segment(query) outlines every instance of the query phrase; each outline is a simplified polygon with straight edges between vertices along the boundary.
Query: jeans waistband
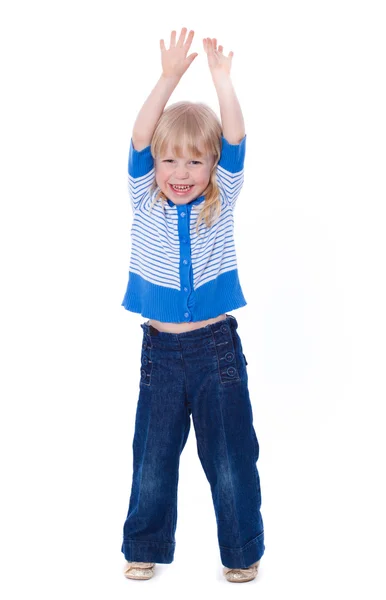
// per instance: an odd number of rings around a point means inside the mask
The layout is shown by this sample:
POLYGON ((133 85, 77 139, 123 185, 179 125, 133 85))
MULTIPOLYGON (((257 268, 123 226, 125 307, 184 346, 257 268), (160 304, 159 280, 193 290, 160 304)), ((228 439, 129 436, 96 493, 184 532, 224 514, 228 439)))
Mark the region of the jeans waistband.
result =
POLYGON ((163 341, 194 340, 205 339, 203 338, 212 337, 213 334, 220 330, 224 331, 229 328, 237 329, 238 323, 235 317, 227 314, 226 318, 213 324, 209 324, 201 328, 180 333, 176 333, 162 332, 158 330, 151 325, 149 325, 145 322, 140 325, 145 334, 163 341))

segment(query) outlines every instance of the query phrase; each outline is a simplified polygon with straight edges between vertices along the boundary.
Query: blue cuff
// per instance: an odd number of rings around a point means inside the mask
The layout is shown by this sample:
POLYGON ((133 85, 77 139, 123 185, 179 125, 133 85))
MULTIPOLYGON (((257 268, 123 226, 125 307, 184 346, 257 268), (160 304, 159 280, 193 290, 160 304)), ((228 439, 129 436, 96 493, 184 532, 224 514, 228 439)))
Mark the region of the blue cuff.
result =
POLYGON ((242 170, 244 166, 245 153, 246 143, 246 134, 239 144, 234 145, 229 143, 222 135, 221 137, 222 141, 222 145, 221 156, 218 164, 223 168, 228 171, 232 173, 236 173, 242 170))
POLYGON ((128 167, 128 171, 131 177, 137 178, 145 175, 153 169, 154 165, 154 160, 151 154, 150 145, 140 151, 136 150, 133 145, 132 138, 130 142, 130 147, 128 167))

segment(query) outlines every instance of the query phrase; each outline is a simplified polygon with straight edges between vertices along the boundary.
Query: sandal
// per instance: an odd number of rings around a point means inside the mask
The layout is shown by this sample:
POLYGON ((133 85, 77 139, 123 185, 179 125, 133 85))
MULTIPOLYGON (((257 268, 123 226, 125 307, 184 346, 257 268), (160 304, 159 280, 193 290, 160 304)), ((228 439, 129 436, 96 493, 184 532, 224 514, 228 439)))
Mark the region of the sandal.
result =
POLYGON ((227 580, 231 582, 245 582, 253 580, 256 576, 258 571, 260 560, 245 569, 235 568, 230 568, 224 567, 223 572, 227 580))
POLYGON ((145 580, 149 579, 153 576, 154 572, 155 563, 143 562, 132 562, 126 561, 123 572, 125 577, 131 579, 145 580))

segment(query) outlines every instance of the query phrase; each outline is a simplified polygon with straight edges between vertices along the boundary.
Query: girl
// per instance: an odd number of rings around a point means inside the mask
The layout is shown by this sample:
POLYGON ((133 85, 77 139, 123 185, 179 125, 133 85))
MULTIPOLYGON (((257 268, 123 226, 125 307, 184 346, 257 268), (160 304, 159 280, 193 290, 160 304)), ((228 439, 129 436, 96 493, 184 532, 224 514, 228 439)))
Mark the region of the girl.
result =
POLYGON ((149 319, 142 324, 141 372, 133 444, 133 477, 129 507, 123 530, 124 575, 134 579, 150 579, 156 563, 171 563, 174 559, 179 461, 189 433, 192 413, 199 458, 210 485, 216 517, 219 547, 224 573, 228 581, 239 582, 253 580, 265 549, 259 476, 256 466, 259 452, 248 389, 247 365, 235 317, 226 312, 246 305, 239 280, 233 235, 233 211, 242 185, 246 138, 242 113, 230 77, 233 51, 226 57, 215 39, 205 38, 203 42, 220 107, 221 121, 206 104, 181 101, 164 109, 173 91, 198 53, 187 55, 195 33, 183 27, 177 42, 175 30, 171 34, 169 50, 160 40, 162 75, 141 109, 134 124, 129 155, 129 188, 133 214, 131 234, 132 244, 128 283, 122 306, 149 319))

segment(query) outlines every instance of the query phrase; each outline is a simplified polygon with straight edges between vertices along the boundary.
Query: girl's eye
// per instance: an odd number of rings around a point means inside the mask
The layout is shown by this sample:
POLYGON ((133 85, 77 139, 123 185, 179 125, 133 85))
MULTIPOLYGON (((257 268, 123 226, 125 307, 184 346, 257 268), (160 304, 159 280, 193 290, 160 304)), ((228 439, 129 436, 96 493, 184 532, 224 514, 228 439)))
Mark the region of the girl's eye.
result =
MULTIPOLYGON (((162 161, 165 162, 170 163, 175 161, 172 159, 166 159, 162 161)), ((201 164, 201 162, 196 160, 192 160, 191 162, 197 164, 201 164)))

